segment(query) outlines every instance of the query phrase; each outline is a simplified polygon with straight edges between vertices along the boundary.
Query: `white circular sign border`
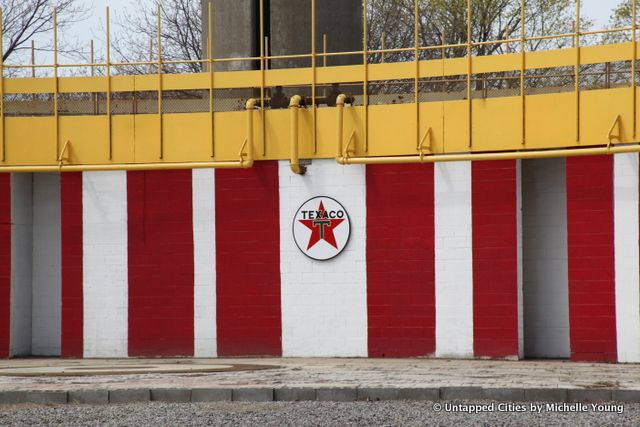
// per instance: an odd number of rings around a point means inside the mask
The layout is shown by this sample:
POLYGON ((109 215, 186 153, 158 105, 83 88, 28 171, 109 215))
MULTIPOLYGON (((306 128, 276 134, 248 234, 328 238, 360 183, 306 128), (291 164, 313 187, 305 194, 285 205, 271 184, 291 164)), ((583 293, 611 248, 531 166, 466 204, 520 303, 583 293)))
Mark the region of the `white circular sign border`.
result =
POLYGON ((349 244, 351 239, 351 219, 349 214, 347 210, 342 203, 332 197, 326 196, 315 196, 309 199, 308 199, 302 203, 296 211, 292 223, 292 235, 294 242, 296 246, 303 255, 312 260, 320 262, 324 262, 332 260, 342 254, 349 244), (341 249, 333 256, 329 258, 323 259, 315 258, 310 255, 303 250, 298 243, 295 232, 295 226, 298 219, 298 215, 301 209, 308 203, 317 199, 329 199, 338 204, 344 211, 349 228, 346 241, 341 249))

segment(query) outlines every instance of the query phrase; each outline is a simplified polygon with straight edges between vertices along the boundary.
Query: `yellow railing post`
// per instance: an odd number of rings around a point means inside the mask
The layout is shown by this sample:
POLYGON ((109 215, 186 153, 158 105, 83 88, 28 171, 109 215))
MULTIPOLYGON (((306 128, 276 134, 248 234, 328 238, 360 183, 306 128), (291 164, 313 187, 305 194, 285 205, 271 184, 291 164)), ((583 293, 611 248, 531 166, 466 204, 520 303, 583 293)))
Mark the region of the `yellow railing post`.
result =
POLYGON ((313 149, 313 153, 317 154, 317 123, 316 88, 317 73, 316 50, 316 0, 311 0, 311 42, 312 72, 312 92, 311 96, 312 112, 312 127, 313 149))
POLYGON ((581 0, 576 0, 576 10, 575 33, 576 64, 575 67, 575 98, 576 120, 576 141, 579 145, 581 141, 581 132, 580 128, 581 124, 581 109, 580 78, 581 56, 581 44, 580 33, 581 25, 580 21, 581 15, 581 0))
POLYGON ((468 140, 468 147, 472 149, 473 143, 473 113, 472 90, 472 74, 473 70, 472 61, 472 21, 471 23, 472 12, 471 8, 472 4, 471 0, 467 0, 467 40, 466 44, 467 52, 467 92, 468 114, 468 127, 469 131, 468 140))
POLYGON ((415 134, 417 145, 418 147, 420 144, 420 95, 419 90, 420 68, 420 51, 419 28, 420 24, 419 17, 419 0, 414 0, 414 41, 415 69, 414 92, 415 114, 415 118, 416 122, 415 127, 415 134))
POLYGON ((55 151, 56 149, 55 157, 57 160, 60 149, 59 144, 59 92, 58 47, 58 34, 57 11, 55 7, 53 13, 53 27, 54 67, 54 79, 55 83, 54 88, 54 107, 55 129, 55 151))
POLYGON ((260 34, 259 38, 260 42, 260 72, 261 76, 260 87, 260 97, 261 119, 262 156, 266 156, 266 127, 265 100, 266 69, 265 56, 265 49, 263 41, 265 36, 265 28, 264 26, 265 22, 264 0, 260 0, 259 3, 260 34))
POLYGON ((208 22, 207 47, 209 79, 209 100, 210 122, 210 132, 211 154, 211 158, 215 158, 215 130, 214 97, 214 73, 213 50, 213 23, 212 0, 209 0, 208 5, 208 22))
POLYGON ((363 92, 364 122, 364 151, 368 153, 369 139, 368 135, 369 133, 369 100, 368 91, 369 77, 368 54, 368 23, 367 14, 368 2, 367 0, 363 0, 363 65, 364 69, 363 92))
POLYGON ((302 97, 298 95, 294 95, 290 100, 289 108, 290 112, 290 166, 293 173, 301 175, 305 175, 306 168, 300 164, 299 157, 299 113, 302 97))
POLYGON ((636 81, 637 63, 637 0, 632 0, 632 45, 633 49, 632 64, 632 74, 631 78, 632 94, 633 136, 634 142, 637 137, 637 85, 636 81))
POLYGON ((110 11, 108 6, 106 9, 106 75, 107 84, 106 105, 106 111, 108 131, 109 160, 113 160, 112 113, 112 91, 111 48, 110 21, 110 11))
POLYGON ((163 120, 163 82, 162 73, 163 75, 162 67, 163 63, 162 58, 161 26, 161 16, 162 10, 160 2, 157 6, 157 66, 158 86, 157 97, 158 119, 159 123, 158 130, 159 130, 160 160, 164 160, 164 143, 163 120))
POLYGON ((4 11, 0 10, 0 116, 0 138, 1 152, 0 154, 3 162, 6 161, 5 132, 5 119, 4 96, 4 49, 3 38, 4 34, 3 23, 3 12, 4 11))
POLYGON ((522 125, 521 143, 524 147, 526 143, 526 87, 525 89, 526 81, 525 77, 526 69, 526 0, 521 0, 521 31, 520 42, 521 58, 520 81, 521 115, 521 127, 522 125))

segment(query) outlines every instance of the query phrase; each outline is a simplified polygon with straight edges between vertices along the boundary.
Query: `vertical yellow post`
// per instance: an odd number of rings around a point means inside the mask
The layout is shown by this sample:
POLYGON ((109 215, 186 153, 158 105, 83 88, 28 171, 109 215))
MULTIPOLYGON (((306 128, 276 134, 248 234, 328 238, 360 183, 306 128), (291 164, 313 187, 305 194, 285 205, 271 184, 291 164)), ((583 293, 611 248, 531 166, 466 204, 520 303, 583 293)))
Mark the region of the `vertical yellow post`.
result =
POLYGON ((5 134, 5 120, 4 97, 4 53, 3 34, 4 36, 3 27, 3 12, 0 8, 0 116, 1 114, 0 121, 0 142, 1 160, 4 162, 6 159, 5 134))
POLYGON ((266 70, 270 69, 270 65, 269 58, 270 54, 269 43, 269 37, 267 36, 265 36, 264 43, 265 63, 265 68, 266 70))
POLYGON ((323 60, 323 67, 327 67, 327 63, 328 59, 327 55, 328 49, 328 43, 327 34, 323 34, 323 55, 324 53, 323 60))
POLYGON ((581 112, 580 103, 581 105, 580 88, 580 76, 581 54, 581 47, 580 32, 581 26, 580 22, 581 14, 581 0, 576 0, 576 13, 574 33, 576 54, 575 75, 574 87, 575 93, 576 126, 576 143, 580 145, 581 137, 581 132, 580 128, 581 124, 581 120, 580 116, 581 112))
POLYGON ((58 53, 58 34, 57 13, 57 9, 54 7, 53 14, 53 36, 54 58, 54 79, 55 83, 54 94, 54 107, 55 129, 55 149, 56 147, 55 159, 57 160, 60 154, 59 139, 59 86, 58 53))
POLYGON ((633 48, 631 85, 632 87, 632 98, 633 130, 633 138, 635 142, 637 135, 637 85, 636 81, 637 65, 637 4, 637 0, 632 0, 632 44, 633 48))
POLYGON ((311 42, 312 72, 312 92, 311 96, 312 112, 312 127, 313 149, 313 153, 317 154, 317 119, 316 96, 317 63, 316 48, 316 0, 311 0, 311 42))
MULTIPOLYGON (((265 95, 265 83, 266 79, 265 72, 265 49, 263 43, 260 43, 260 65, 261 77, 260 96, 261 118, 261 127, 262 149, 262 155, 266 157, 266 138, 265 107, 264 101, 265 95)), ((260 0, 259 8, 260 30, 260 35, 259 40, 262 41, 265 37, 265 32, 264 23, 265 19, 264 12, 264 0, 260 0)), ((248 142, 252 144, 252 141, 248 142)))
POLYGON ((211 154, 211 158, 215 158, 215 129, 214 106, 214 74, 213 51, 213 25, 212 2, 211 0, 208 3, 208 28, 207 47, 209 79, 209 99, 210 121, 210 132, 211 154))
MULTIPOLYGON (((95 76, 95 57, 94 42, 92 39, 90 42, 90 76, 93 77, 95 76)), ((99 114, 99 108, 97 94, 96 92, 92 93, 93 112, 94 116, 99 114)))
POLYGON ((420 128, 420 96, 419 89, 420 67, 420 49, 419 31, 420 27, 419 10, 419 0, 414 0, 414 39, 415 71, 414 90, 415 112, 415 118, 416 122, 415 127, 416 147, 420 147, 421 143, 420 128))
POLYGON ((113 155, 112 120, 112 110, 111 106, 112 102, 111 61, 110 15, 109 6, 106 9, 106 39, 107 37, 106 46, 106 72, 107 86, 106 105, 106 109, 108 132, 109 160, 112 160, 113 155))
POLYGON ((468 140, 468 146, 470 149, 473 145, 473 115, 472 92, 472 74, 473 70, 472 63, 472 31, 471 12, 472 0, 467 0, 467 76, 467 92, 468 114, 468 127, 469 131, 468 140))
POLYGON ((526 80, 525 80, 526 64, 526 0, 521 0, 521 24, 520 47, 521 58, 520 81, 521 114, 521 128, 522 132, 521 137, 521 144, 526 146, 526 95, 525 88, 526 80))
POLYGON ((157 106, 158 110, 159 128, 160 156, 159 155, 160 161, 164 159, 163 113, 162 108, 163 108, 162 95, 163 92, 162 65, 161 21, 161 4, 158 2, 157 9, 157 63, 158 85, 157 106))
POLYGON ((368 55, 368 27, 367 12, 368 4, 367 0, 363 0, 363 65, 364 69, 363 90, 363 98, 364 114, 365 118, 364 123, 364 151, 368 153, 369 137, 368 139, 369 127, 369 103, 368 88, 369 78, 368 55))
POLYGON ((33 39, 31 42, 31 74, 32 78, 35 78, 36 77, 35 58, 35 42, 33 39))
POLYGON ((153 69, 152 65, 153 61, 153 38, 150 38, 149 41, 149 53, 148 60, 149 62, 147 68, 147 73, 150 74, 152 73, 152 69, 153 69))
POLYGON ((382 49, 381 56, 381 63, 385 63, 386 57, 386 52, 385 54, 386 47, 385 36, 385 32, 382 32, 381 37, 381 51, 382 49))

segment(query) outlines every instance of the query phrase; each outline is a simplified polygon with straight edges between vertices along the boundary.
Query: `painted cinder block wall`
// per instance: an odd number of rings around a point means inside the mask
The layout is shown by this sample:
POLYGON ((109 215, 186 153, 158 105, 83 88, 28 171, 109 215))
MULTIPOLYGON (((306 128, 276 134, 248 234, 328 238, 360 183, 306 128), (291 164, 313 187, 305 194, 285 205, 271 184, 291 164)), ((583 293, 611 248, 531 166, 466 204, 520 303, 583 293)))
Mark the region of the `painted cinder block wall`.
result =
POLYGON ((560 160, 565 166, 561 173, 545 174, 553 161, 464 162, 430 165, 340 166, 331 160, 314 160, 304 177, 290 173, 288 162, 260 162, 250 170, 210 170, 147 172, 93 172, 56 175, 0 175, 0 356, 5 357, 34 354, 72 357, 197 356, 202 357, 267 355, 282 356, 509 358, 546 355, 528 351, 532 324, 548 313, 535 304, 548 292, 539 282, 554 276, 567 291, 568 344, 566 356, 574 360, 640 362, 638 306, 638 154, 560 160), (318 195, 334 197, 345 206, 352 220, 352 236, 341 256, 326 262, 310 261, 292 242, 291 221, 300 204, 318 195), (566 236, 546 244, 547 233, 565 222, 566 236), (548 244, 555 245, 558 259, 535 256, 548 244), (565 194, 566 208, 548 203, 565 194))

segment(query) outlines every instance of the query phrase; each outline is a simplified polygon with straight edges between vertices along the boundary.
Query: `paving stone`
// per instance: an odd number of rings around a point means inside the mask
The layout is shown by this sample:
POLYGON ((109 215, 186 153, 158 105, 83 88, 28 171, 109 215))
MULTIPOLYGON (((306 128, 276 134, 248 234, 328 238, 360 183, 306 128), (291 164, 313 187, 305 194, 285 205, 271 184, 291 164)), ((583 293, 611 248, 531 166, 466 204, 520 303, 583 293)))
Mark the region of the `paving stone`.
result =
POLYGON ((193 389, 191 392, 191 402, 204 402, 227 401, 231 401, 233 396, 232 395, 232 389, 193 389))
POLYGON ((568 402, 607 402, 612 400, 612 390, 608 389, 569 389, 567 397, 568 402))
POLYGON ((34 391, 30 392, 26 392, 26 402, 40 404, 66 404, 68 401, 68 396, 66 391, 34 391))
POLYGON ((482 398, 482 387, 440 387, 440 398, 443 400, 476 400, 482 398))
POLYGON ((152 401, 157 401, 179 403, 186 403, 191 401, 191 389, 152 389, 151 392, 150 397, 152 401))
POLYGON ((18 404, 26 402, 26 393, 21 391, 2 391, 0 394, 0 405, 5 404, 18 404))
POLYGON ((371 401, 388 400, 399 400, 399 390, 396 388, 387 388, 382 387, 378 388, 357 388, 357 400, 367 400, 371 401))
POLYGON ((232 395, 233 401, 267 402, 274 400, 274 390, 271 388, 240 388, 236 389, 233 389, 232 395))
POLYGON ((525 390, 521 388, 483 388, 482 393, 483 399, 499 401, 508 402, 521 402, 525 400, 525 390))
POLYGON ((398 391, 398 398, 401 400, 407 400, 430 401, 440 401, 440 388, 399 388, 398 391))
POLYGON ((640 390, 613 390, 612 397, 614 401, 627 402, 640 402, 640 390))
POLYGON ((126 403, 144 401, 150 401, 150 390, 146 389, 123 389, 119 390, 109 390, 109 403, 126 403))
POLYGON ((316 388, 278 388, 274 390, 274 399, 277 401, 315 401, 317 398, 316 388))
POLYGON ((565 389, 554 388, 542 389, 525 389, 525 401, 532 402, 567 402, 567 390, 565 389))
POLYGON ((357 389, 355 388, 335 387, 337 388, 323 388, 317 389, 317 401, 338 401, 342 402, 353 401, 357 400, 357 389))
POLYGON ((105 404, 109 403, 109 392, 106 390, 79 390, 75 391, 68 391, 68 403, 87 404, 105 404))

